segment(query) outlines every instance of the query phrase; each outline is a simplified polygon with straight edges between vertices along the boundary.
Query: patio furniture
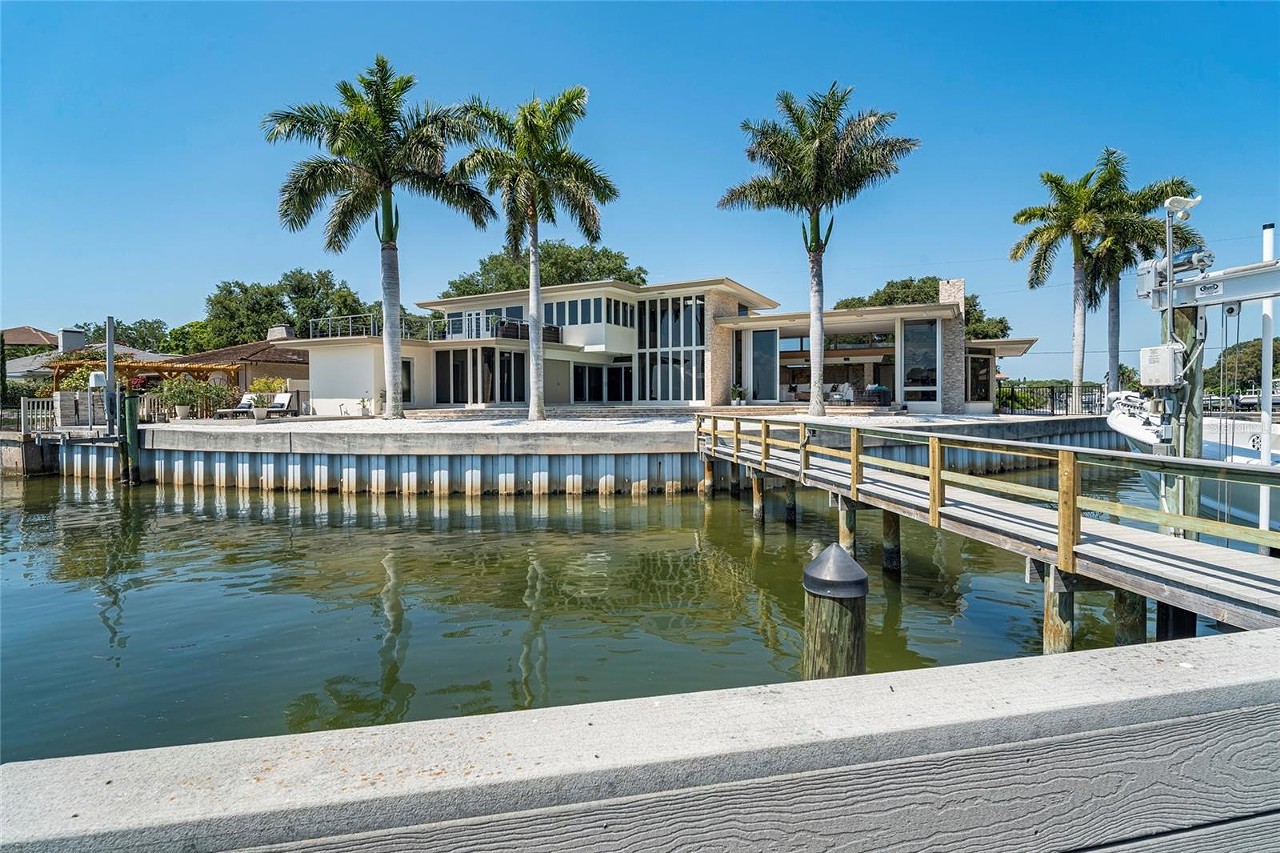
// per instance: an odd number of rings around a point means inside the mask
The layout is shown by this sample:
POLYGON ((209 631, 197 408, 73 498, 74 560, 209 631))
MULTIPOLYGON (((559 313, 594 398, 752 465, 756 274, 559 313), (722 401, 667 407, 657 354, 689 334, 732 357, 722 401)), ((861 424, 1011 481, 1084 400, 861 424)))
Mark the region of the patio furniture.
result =
POLYGON ((246 393, 235 407, 226 409, 220 409, 215 411, 214 415, 216 419, 227 418, 234 418, 243 415, 247 416, 252 414, 253 402, 253 397, 256 395, 246 393))
POLYGON ((266 416, 269 418, 273 416, 296 416, 299 414, 297 410, 293 405, 293 392, 283 392, 275 394, 272 402, 268 405, 266 416))

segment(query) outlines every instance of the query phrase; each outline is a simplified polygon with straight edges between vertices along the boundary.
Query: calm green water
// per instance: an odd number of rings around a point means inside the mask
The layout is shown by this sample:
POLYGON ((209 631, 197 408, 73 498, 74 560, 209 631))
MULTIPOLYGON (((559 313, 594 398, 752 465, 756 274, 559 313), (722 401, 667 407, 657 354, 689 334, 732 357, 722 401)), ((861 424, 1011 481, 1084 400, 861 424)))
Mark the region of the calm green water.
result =
MULTIPOLYGON (((746 504, 722 495, 707 505, 697 497, 500 499, 402 502, 395 499, 138 488, 131 491, 42 480, 4 483, 0 514, 4 551, 0 588, 0 760, 8 761, 444 717, 796 680, 804 599, 798 576, 811 551, 833 541, 836 525, 823 493, 801 493, 798 528, 771 521, 756 535, 746 504)), ((904 570, 901 581, 880 571, 880 514, 859 512, 857 556, 870 573, 868 664, 876 672, 1039 654, 1041 589, 1024 583, 1020 557, 903 520, 904 570)), ((1109 645, 1108 594, 1079 595, 1079 646, 1109 645)), ((1150 499, 1135 478, 1093 482, 1095 494, 1134 500, 1150 499)), ((769 516, 781 518, 780 495, 769 516)))

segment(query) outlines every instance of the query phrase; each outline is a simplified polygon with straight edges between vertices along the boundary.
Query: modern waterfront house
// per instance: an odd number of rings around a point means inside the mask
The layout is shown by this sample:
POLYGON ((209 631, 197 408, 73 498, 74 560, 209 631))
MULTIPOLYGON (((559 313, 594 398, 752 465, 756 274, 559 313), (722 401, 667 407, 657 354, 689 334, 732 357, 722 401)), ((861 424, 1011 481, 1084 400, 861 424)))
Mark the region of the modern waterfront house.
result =
MULTIPOLYGON (((542 288, 545 365, 545 398, 547 405, 726 406, 736 384, 750 405, 809 400, 811 355, 808 312, 777 313, 777 302, 731 279, 715 278, 645 285, 608 280, 542 288)), ((996 358, 1024 355, 1036 339, 964 340, 964 280, 942 281, 939 303, 826 311, 823 357, 825 398, 837 402, 871 398, 868 388, 885 389, 890 402, 920 413, 990 413, 994 406, 996 358)), ((418 302, 433 313, 432 320, 402 323, 403 392, 405 408, 462 407, 518 407, 528 400, 528 291, 524 290, 418 302)), ((380 318, 372 314, 314 320, 308 339, 290 340, 289 346, 309 351, 312 405, 316 414, 358 413, 361 399, 376 409, 384 391, 380 318)))

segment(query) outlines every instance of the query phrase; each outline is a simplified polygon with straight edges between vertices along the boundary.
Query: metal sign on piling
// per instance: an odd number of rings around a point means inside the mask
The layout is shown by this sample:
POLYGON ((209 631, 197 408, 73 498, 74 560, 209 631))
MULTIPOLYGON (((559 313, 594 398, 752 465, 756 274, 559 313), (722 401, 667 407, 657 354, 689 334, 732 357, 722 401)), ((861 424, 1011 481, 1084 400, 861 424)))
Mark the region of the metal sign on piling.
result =
POLYGON ((805 680, 863 674, 866 670, 865 645, 866 598, 868 591, 868 574, 839 544, 832 544, 803 568, 803 585, 806 592, 802 676, 805 680))

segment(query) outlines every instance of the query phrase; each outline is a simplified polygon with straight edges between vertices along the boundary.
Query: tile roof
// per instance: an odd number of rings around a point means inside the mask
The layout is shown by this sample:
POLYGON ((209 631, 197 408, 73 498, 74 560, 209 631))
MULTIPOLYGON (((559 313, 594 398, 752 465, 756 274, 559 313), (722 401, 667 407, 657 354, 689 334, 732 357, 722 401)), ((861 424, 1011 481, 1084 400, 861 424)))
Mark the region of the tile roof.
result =
POLYGON ((177 364, 220 364, 240 362, 295 364, 309 364, 309 355, 307 351, 278 346, 275 342, 259 341, 221 348, 205 352, 176 357, 170 360, 177 364))
POLYGON ((4 329, 2 333, 6 345, 17 346, 56 346, 58 342, 57 335, 28 325, 4 329))

